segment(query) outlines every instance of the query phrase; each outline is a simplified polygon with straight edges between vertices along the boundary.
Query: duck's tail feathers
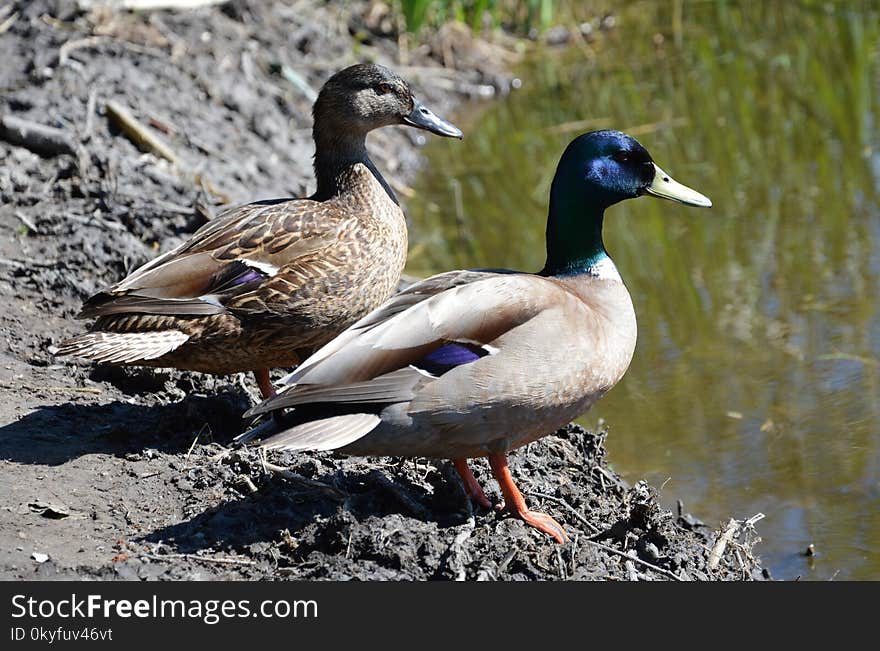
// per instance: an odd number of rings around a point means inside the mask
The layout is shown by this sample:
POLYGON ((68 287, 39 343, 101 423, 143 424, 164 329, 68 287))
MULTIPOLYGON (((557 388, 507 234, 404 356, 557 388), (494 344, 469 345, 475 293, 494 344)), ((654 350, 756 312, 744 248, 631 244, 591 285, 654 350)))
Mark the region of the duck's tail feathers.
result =
MULTIPOLYGON (((351 413, 313 420, 293 426, 264 440, 261 445, 267 449, 292 450, 332 450, 342 447, 359 439, 374 429, 382 421, 378 415, 367 413, 351 413)), ((264 424, 239 436, 236 440, 242 442, 257 438, 264 434, 273 425, 264 424)))
POLYGON ((176 349, 188 340, 189 335, 177 330, 124 333, 108 332, 95 332, 84 334, 62 342, 56 355, 61 356, 74 356, 86 358, 98 362, 120 364, 141 362, 158 358, 176 349))

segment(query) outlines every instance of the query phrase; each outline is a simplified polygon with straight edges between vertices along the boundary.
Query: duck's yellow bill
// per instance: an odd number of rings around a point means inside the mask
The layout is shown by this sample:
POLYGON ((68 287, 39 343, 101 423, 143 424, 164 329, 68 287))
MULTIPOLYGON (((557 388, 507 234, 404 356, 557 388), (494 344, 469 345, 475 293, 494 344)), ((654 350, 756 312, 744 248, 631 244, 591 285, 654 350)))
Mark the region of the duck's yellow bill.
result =
POLYGON ((646 192, 654 196, 682 203, 690 206, 707 207, 711 207, 712 203, 709 198, 694 190, 684 185, 679 183, 655 164, 655 177, 651 184, 646 188, 646 192))

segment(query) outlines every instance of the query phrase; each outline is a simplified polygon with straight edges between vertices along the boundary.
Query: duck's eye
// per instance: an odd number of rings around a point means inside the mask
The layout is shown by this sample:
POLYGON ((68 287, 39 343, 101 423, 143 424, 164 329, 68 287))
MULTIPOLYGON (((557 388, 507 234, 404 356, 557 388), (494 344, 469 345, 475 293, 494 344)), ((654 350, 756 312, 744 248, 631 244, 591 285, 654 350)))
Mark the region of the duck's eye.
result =
POLYGON ((385 82, 381 82, 383 83, 378 84, 376 88, 377 93, 381 95, 389 93, 393 91, 391 84, 385 82))
POLYGON ((616 152, 612 155, 613 160, 620 163, 627 163, 631 161, 631 152, 625 150, 621 150, 616 152))

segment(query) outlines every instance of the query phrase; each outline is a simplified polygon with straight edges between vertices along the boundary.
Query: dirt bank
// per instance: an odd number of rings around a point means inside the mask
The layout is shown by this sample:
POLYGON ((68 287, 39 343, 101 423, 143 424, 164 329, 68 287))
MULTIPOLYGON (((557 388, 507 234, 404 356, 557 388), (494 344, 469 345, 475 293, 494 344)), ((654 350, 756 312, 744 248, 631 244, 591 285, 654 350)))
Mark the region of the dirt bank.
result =
MULTIPOLYGON (((310 95, 332 71, 357 60, 372 59, 392 66, 411 79, 426 102, 444 115, 467 97, 508 90, 501 53, 453 28, 408 49, 406 66, 400 64, 399 40, 376 6, 350 6, 343 12, 321 3, 238 1, 190 12, 119 13, 79 9, 76 2, 38 0, 14 3, 0 17, 0 116, 11 116, 6 131, 23 119, 53 128, 40 152, 0 141, 0 337, 0 578, 193 579, 197 578, 472 579, 750 579, 762 573, 750 553, 750 533, 725 545, 716 568, 708 567, 718 534, 688 515, 663 512, 648 485, 627 486, 605 465, 603 437, 572 427, 512 455, 512 468, 529 500, 565 524, 573 540, 563 547, 511 518, 471 509, 449 463, 422 460, 350 459, 331 454, 286 454, 267 459, 295 473, 285 478, 270 470, 255 451, 232 449, 230 440, 246 426, 239 417, 258 393, 250 376, 213 377, 183 372, 104 368, 52 356, 53 345, 85 328, 73 318, 84 298, 194 232, 222 202, 305 194, 311 190, 310 95), (107 118, 106 102, 120 104, 165 141, 177 165, 154 153, 144 153, 107 118)), ((370 138, 375 160, 404 196, 418 162, 419 133, 388 128, 370 138)), ((477 463, 476 475, 497 495, 485 463, 477 463)))

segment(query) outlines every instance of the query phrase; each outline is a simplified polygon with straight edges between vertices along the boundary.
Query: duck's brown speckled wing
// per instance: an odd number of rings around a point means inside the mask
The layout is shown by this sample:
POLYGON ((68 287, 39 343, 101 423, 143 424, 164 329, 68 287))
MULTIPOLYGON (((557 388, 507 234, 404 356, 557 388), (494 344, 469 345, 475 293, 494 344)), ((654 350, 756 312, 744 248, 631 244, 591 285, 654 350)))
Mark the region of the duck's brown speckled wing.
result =
POLYGON ((354 218, 333 210, 327 204, 304 199, 293 199, 279 202, 257 202, 233 209, 204 226, 187 242, 141 267, 115 285, 89 299, 78 316, 85 318, 127 313, 185 316, 212 315, 239 308, 252 312, 270 310, 276 294, 270 287, 273 279, 281 275, 290 291, 295 291, 298 285, 308 281, 309 275, 298 270, 298 263, 320 255, 326 260, 334 259, 328 252, 341 240, 341 235, 353 225, 354 218))

